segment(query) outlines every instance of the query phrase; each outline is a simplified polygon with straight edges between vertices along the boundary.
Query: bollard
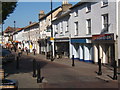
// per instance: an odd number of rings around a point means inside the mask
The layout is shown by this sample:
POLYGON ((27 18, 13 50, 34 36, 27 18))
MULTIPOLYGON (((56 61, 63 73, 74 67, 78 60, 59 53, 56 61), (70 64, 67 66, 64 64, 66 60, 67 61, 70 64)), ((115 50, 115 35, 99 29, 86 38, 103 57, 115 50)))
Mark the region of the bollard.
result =
POLYGON ((42 82, 41 77, 41 72, 40 63, 37 63, 37 83, 41 83, 42 82))
POLYGON ((36 77, 36 60, 34 58, 33 63, 33 77, 36 77))
POLYGON ((16 69, 19 69, 19 56, 17 56, 16 65, 16 69))
POLYGON ((72 66, 75 66, 74 61, 74 55, 72 55, 72 66))
POLYGON ((113 80, 117 80, 117 63, 114 59, 114 64, 113 68, 114 66, 114 71, 113 80))
POLYGON ((101 64, 101 59, 99 57, 98 62, 99 68, 98 75, 102 75, 101 64))

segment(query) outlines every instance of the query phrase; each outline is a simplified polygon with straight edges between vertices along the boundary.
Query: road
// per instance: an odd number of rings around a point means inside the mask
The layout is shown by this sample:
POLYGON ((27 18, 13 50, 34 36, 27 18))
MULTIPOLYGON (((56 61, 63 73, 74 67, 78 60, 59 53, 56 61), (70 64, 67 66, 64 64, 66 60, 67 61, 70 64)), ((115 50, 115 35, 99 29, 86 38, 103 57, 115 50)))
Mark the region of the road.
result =
POLYGON ((118 83, 115 79, 115 81, 111 81, 107 82, 99 79, 95 77, 97 76, 95 72, 93 72, 97 70, 97 68, 90 68, 84 65, 87 65, 85 64, 80 64, 81 66, 81 68, 76 68, 62 64, 56 63, 57 62, 52 62, 48 60, 44 60, 44 59, 40 57, 36 57, 37 64, 38 63, 40 63, 41 69, 41 75, 43 78, 43 82, 41 83, 37 83, 37 78, 33 78, 32 76, 33 72, 32 68, 33 62, 33 57, 29 55, 28 56, 24 54, 24 55, 21 56, 19 62, 19 69, 16 69, 16 61, 5 65, 4 68, 5 68, 5 72, 10 74, 5 78, 11 79, 15 79, 18 80, 19 84, 19 88, 118 88, 118 83))

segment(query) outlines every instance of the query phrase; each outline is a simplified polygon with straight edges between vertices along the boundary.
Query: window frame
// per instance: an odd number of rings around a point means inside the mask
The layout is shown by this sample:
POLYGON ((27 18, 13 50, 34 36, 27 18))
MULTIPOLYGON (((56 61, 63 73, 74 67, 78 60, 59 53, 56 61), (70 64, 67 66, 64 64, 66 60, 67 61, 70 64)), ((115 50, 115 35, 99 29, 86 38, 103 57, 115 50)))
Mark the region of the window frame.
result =
POLYGON ((78 31, 78 21, 76 22, 74 22, 75 28, 75 34, 73 35, 78 36, 79 32, 78 31))
POLYGON ((86 19, 86 29, 87 27, 86 33, 87 35, 91 35, 91 29, 92 23, 91 19, 86 19), (89 24, 89 22, 90 22, 90 23, 89 24))

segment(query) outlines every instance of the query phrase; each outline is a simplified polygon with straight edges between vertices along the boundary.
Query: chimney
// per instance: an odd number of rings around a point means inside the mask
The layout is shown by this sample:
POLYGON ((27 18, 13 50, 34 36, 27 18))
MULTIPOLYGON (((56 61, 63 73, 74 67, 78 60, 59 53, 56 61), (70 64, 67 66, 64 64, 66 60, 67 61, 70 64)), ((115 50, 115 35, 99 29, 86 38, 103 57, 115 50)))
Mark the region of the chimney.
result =
POLYGON ((72 7, 72 4, 70 4, 69 5, 68 0, 63 0, 62 5, 62 12, 64 12, 68 10, 68 9, 72 7))
POLYGON ((29 23, 30 24, 32 24, 31 20, 29 23))
POLYGON ((39 19, 43 17, 45 14, 43 10, 41 10, 39 14, 39 19))

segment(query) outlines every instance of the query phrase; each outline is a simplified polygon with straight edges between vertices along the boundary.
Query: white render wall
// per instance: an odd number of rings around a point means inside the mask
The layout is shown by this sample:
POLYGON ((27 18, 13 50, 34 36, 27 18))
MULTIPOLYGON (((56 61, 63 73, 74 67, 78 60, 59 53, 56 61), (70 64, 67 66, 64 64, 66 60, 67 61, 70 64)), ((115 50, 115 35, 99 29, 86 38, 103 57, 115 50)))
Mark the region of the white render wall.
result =
MULTIPOLYGON (((119 0, 118 7, 118 59, 120 60, 120 2, 119 0)), ((120 65, 120 61, 119 62, 120 65)))
POLYGON ((109 5, 105 7, 101 7, 101 2, 92 2, 91 8, 91 12, 87 13, 86 12, 86 4, 83 5, 78 7, 74 8, 71 14, 70 21, 70 29, 72 37, 78 37, 76 36, 74 36, 75 30, 74 22, 77 22, 78 20, 78 29, 79 33, 78 36, 80 37, 86 36, 86 37, 90 35, 86 35, 86 19, 91 19, 91 24, 92 24, 91 28, 92 32, 90 32, 94 35, 95 34, 100 34, 102 29, 102 16, 100 15, 107 14, 108 12, 110 26, 109 29, 109 33, 116 33, 115 29, 116 30, 115 24, 116 22, 116 15, 114 14, 116 14, 115 10, 116 12, 115 5, 116 5, 115 2, 109 2, 109 5), (75 17, 74 14, 74 10, 75 12, 78 8, 78 17, 75 17))

